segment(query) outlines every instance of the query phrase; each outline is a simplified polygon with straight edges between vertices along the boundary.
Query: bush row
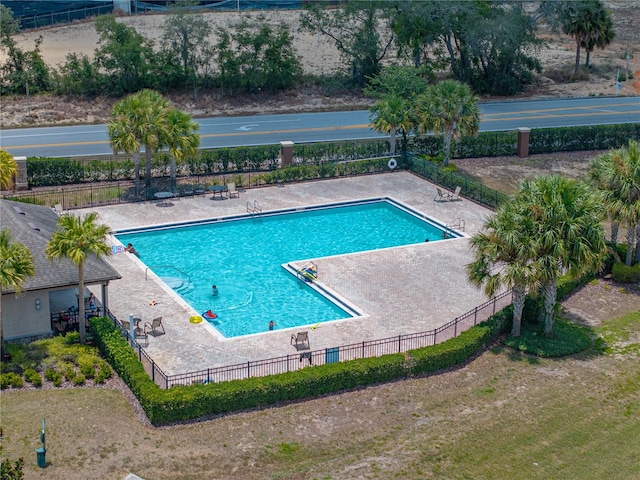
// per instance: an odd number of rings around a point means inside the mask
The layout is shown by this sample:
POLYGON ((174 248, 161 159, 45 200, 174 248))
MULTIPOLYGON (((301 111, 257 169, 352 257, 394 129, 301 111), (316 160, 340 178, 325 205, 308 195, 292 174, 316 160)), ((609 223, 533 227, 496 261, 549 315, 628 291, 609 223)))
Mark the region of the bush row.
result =
MULTIPOLYGON (((640 122, 631 124, 582 126, 555 128, 537 128, 530 131, 529 154, 551 153, 561 151, 604 150, 621 147, 627 144, 629 140, 640 140, 640 122)), ((517 151, 517 131, 499 131, 497 132, 482 132, 476 137, 463 137, 452 142, 452 158, 471 158, 516 155, 517 151)), ((434 156, 443 150, 443 139, 439 136, 428 136, 414 140, 408 149, 413 152, 434 156)))
MULTIPOLYGON (((104 181, 121 181, 134 179, 134 163, 132 158, 110 157, 79 159, 62 158, 28 157, 27 162, 28 182, 30 187, 55 186, 104 181)), ((276 145, 262 145, 260 146, 210 149, 200 151, 198 155, 177 161, 177 175, 183 177, 247 172, 274 171, 278 165, 280 154, 280 147, 276 145)), ((331 164, 335 162, 365 159, 383 156, 388 150, 387 141, 371 141, 362 143, 326 143, 294 145, 293 156, 295 166, 324 165, 331 164)), ((152 176, 159 178, 169 177, 171 160, 167 153, 159 152, 152 157, 152 176)), ((144 158, 141 158, 141 174, 144 174, 144 158)))
MULTIPOLYGON (((179 195, 193 194, 197 188, 204 192, 208 185, 235 182, 237 187, 257 186, 272 184, 356 175, 389 171, 388 165, 389 157, 339 162, 327 162, 316 164, 298 164, 272 170, 253 173, 238 173, 208 177, 182 178, 176 187, 174 192, 179 195)), ((18 193, 4 197, 12 200, 43 205, 54 205, 58 203, 67 208, 76 208, 125 202, 134 202, 146 198, 153 198, 153 192, 158 190, 159 185, 154 183, 150 189, 141 188, 137 195, 132 182, 96 183, 72 187, 32 190, 18 193)), ((171 188, 164 184, 161 188, 171 188)))
POLYGON ((629 140, 640 140, 640 122, 635 124, 603 125, 557 128, 532 129, 530 139, 529 154, 548 153, 562 151, 605 150, 621 147, 628 144, 629 140))
POLYGON ((496 336, 507 328, 510 317, 508 308, 484 322, 443 343, 409 352, 324 365, 276 375, 225 382, 173 387, 167 390, 160 389, 147 374, 135 354, 113 322, 106 318, 91 319, 91 327, 99 348, 104 356, 136 395, 152 423, 158 425, 207 416, 232 412, 327 394, 406 377, 435 372, 461 363, 489 344, 496 336))
MULTIPOLYGON (((101 181, 120 181, 133 179, 133 160, 129 158, 82 159, 29 157, 27 161, 28 181, 30 187, 65 185, 101 181)), ((623 146, 631 139, 640 140, 640 124, 626 124, 540 129, 532 129, 530 137, 530 154, 547 153, 559 151, 602 150, 623 146)), ((233 173, 268 171, 277 169, 281 148, 277 145, 261 145, 261 146, 227 148, 202 150, 196 156, 177 161, 177 176, 194 176, 233 173)), ((364 142, 298 144, 293 147, 294 164, 298 166, 314 165, 319 166, 339 162, 386 156, 390 146, 386 140, 362 141, 364 142)), ((453 142, 452 153, 453 158, 467 158, 515 155, 517 150, 517 133, 512 131, 500 132, 482 132, 476 137, 464 137, 453 142)), ((435 156, 442 152, 443 141, 440 136, 428 136, 409 140, 410 144, 401 146, 411 152, 435 156)), ((167 153, 159 152, 152 158, 152 176, 162 178, 170 175, 170 159, 167 153)))

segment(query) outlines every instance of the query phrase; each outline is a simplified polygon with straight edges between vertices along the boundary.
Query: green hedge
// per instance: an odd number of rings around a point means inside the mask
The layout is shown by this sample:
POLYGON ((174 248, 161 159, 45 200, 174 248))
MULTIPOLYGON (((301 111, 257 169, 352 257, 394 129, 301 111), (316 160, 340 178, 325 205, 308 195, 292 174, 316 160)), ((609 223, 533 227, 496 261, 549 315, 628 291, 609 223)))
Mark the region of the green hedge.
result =
POLYGON ((614 281, 621 283, 640 283, 640 263, 636 263, 635 265, 631 266, 627 266, 623 263, 618 262, 613 265, 612 272, 612 277, 614 281))
MULTIPOLYGON (((529 154, 551 153, 561 151, 605 150, 612 148, 618 148, 627 144, 629 140, 640 140, 640 123, 632 124, 581 126, 557 128, 531 129, 529 147, 529 154)), ((452 158, 471 158, 515 155, 517 151, 517 131, 500 131, 496 132, 482 132, 476 137, 463 137, 452 142, 452 158)), ((443 150, 443 141, 441 136, 429 136, 414 139, 409 148, 411 152, 434 156, 443 150)))
POLYGON ((609 125, 600 125, 576 127, 531 129, 529 150, 530 154, 548 153, 562 151, 607 150, 613 148, 619 148, 628 144, 629 140, 640 140, 640 123, 633 124, 609 125))
POLYGON ((329 364, 277 375, 226 382, 173 387, 167 390, 160 389, 145 372, 135 353, 115 325, 107 318, 91 318, 91 327, 100 351, 137 397, 152 423, 164 424, 211 415, 227 413, 322 395, 421 374, 430 373, 451 367, 464 361, 489 344, 494 337, 504 330, 509 320, 509 313, 500 312, 490 319, 464 332, 457 337, 434 346, 396 354, 329 364))
POLYGON ((458 336, 430 347, 414 350, 409 352, 412 364, 411 373, 416 374, 423 374, 430 373, 463 363, 480 350, 486 348, 496 336, 507 331, 512 320, 512 309, 507 307, 494 315, 489 319, 463 332, 458 336))
MULTIPOLYGON (((99 159, 84 159, 29 157, 27 161, 28 182, 30 187, 35 187, 79 184, 88 182, 130 180, 134 179, 133 171, 134 165, 132 158, 116 159, 111 158, 99 159)), ((260 146, 225 148, 201 150, 197 156, 184 159, 176 162, 178 176, 193 176, 248 172, 273 171, 278 165, 280 154, 280 145, 260 145, 260 146)), ((362 143, 348 143, 340 144, 326 143, 294 145, 294 157, 296 166, 323 165, 331 164, 335 162, 366 159, 382 156, 388 151, 387 141, 367 141, 362 143)), ((170 158, 165 152, 159 152, 152 158, 152 175, 159 178, 168 177, 170 173, 170 158)), ((141 175, 144 175, 144 156, 141 160, 141 175)))
MULTIPOLYGON (((28 157, 27 164, 29 187, 77 184, 87 182, 133 180, 133 162, 131 158, 119 159, 86 159, 28 157)), ((640 140, 640 123, 633 124, 537 129, 531 129, 529 153, 534 154, 560 151, 601 150, 620 147, 632 139, 640 140)), ((263 145, 257 146, 201 150, 198 155, 177 162, 178 176, 192 176, 234 173, 269 171, 276 169, 280 155, 280 145, 263 145)), ((296 166, 319 166, 341 162, 386 156, 389 149, 388 140, 371 140, 362 142, 295 144, 293 148, 293 156, 296 166)), ((515 155, 517 150, 517 131, 483 132, 476 137, 464 137, 452 143, 452 158, 467 158, 515 155)), ((417 154, 435 156, 442 152, 443 142, 441 135, 409 139, 408 150, 417 154)), ((160 152, 153 156, 152 169, 154 177, 169 177, 170 158, 166 153, 160 152)), ((318 179, 330 176, 326 170, 318 179)), ((144 170, 144 158, 141 158, 141 170, 144 170)), ((399 149, 404 145, 400 138, 399 149)), ((308 176, 302 175, 300 179, 308 179, 308 176)))

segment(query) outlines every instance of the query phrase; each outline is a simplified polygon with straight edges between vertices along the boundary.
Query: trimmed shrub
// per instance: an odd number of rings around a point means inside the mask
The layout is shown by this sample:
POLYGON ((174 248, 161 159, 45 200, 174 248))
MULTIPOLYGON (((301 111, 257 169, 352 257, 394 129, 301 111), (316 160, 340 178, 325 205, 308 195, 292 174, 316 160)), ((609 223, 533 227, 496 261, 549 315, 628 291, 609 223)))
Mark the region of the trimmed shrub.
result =
POLYGON ((612 273, 613 265, 617 262, 622 262, 626 257, 626 250, 627 252, 626 244, 618 244, 614 245, 607 241, 607 255, 600 273, 604 275, 612 273))
POLYGON ((64 362, 59 364, 59 366, 61 373, 64 377, 66 381, 72 381, 76 375, 75 365, 68 363, 64 362))
POLYGON ((613 265, 612 272, 612 279, 617 282, 622 283, 640 283, 640 263, 630 266, 628 266, 620 262, 618 262, 613 265))
POLYGON ((52 368, 48 368, 45 372, 45 379, 46 379, 52 382, 54 386, 59 387, 62 383, 62 374, 58 371, 52 368))
POLYGON ((77 332, 70 332, 65 336, 64 337, 64 341, 65 345, 69 345, 80 344, 80 334, 77 332))
POLYGON ((42 386, 42 378, 38 372, 36 370, 32 369, 27 369, 24 373, 24 379, 35 386, 38 387, 42 386))
POLYGON ((78 373, 72 380, 73 384, 77 386, 84 385, 86 380, 86 379, 84 375, 80 373, 78 373))
POLYGON ((98 372, 95 378, 95 382, 99 384, 103 383, 108 379, 112 377, 112 371, 110 367, 107 362, 100 362, 100 364, 98 372))
POLYGON ((81 374, 86 378, 91 379, 95 377, 95 367, 94 363, 95 357, 87 355, 80 355, 77 362, 81 374))
POLYGON ((24 382, 21 376, 13 372, 5 373, 0 374, 0 389, 6 389, 10 386, 16 388, 21 388, 24 382))

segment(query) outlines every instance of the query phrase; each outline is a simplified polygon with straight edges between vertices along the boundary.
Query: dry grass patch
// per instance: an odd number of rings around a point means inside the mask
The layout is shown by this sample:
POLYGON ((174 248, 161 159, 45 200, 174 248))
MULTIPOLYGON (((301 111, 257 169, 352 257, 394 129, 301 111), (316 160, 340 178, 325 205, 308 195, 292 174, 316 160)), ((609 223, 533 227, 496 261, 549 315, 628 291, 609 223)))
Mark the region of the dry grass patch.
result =
MULTIPOLYGON (((634 478, 640 468, 637 446, 640 429, 640 363, 636 352, 627 348, 625 353, 601 354, 596 350, 565 359, 540 359, 502 348, 494 348, 460 369, 435 376, 407 380, 278 407, 226 416, 205 422, 158 428, 143 425, 137 421, 130 405, 118 391, 83 388, 62 390, 10 391, 1 393, 5 454, 12 458, 23 456, 27 459, 27 478, 74 479, 97 478, 123 478, 128 471, 149 479, 244 479, 463 478, 506 479, 557 478, 582 480, 608 478, 634 478), (36 467, 34 449, 38 447, 38 432, 42 416, 47 419, 48 468, 41 470, 36 467)), ((627 343, 640 333, 640 311, 632 318, 609 323, 615 331, 628 331, 627 343)))

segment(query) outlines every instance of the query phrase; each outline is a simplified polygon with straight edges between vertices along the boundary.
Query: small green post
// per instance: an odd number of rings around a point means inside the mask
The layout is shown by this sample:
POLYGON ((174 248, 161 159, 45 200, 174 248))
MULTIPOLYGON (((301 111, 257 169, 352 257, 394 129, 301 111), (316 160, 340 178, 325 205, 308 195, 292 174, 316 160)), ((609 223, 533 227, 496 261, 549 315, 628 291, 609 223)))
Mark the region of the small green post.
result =
POLYGON ((36 449, 37 459, 37 466, 41 468, 46 468, 46 453, 45 430, 45 420, 43 417, 42 424, 42 429, 40 435, 40 440, 42 444, 42 447, 36 449))

